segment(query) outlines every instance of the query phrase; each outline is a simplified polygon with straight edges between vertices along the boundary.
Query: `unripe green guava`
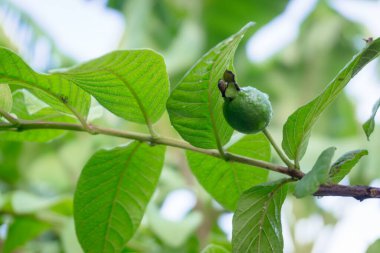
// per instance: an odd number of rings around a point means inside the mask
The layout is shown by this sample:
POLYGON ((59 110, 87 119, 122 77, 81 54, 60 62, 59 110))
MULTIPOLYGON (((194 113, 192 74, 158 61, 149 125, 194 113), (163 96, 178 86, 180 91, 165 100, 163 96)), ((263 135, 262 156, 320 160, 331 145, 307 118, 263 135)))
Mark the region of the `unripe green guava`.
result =
POLYGON ((218 84, 224 98, 223 113, 226 120, 231 127, 242 133, 251 134, 259 132, 265 129, 268 125, 272 116, 272 107, 268 95, 252 87, 246 87, 240 88, 235 81, 233 73, 227 70, 222 81, 221 79, 218 84))

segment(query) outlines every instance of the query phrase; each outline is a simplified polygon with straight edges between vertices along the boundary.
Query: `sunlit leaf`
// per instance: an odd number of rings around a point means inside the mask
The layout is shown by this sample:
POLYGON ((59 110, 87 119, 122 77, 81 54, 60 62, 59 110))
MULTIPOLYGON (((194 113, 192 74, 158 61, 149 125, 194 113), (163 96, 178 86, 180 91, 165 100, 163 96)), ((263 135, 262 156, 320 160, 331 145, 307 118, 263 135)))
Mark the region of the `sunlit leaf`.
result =
MULTIPOLYGON (((235 210, 239 198, 242 193, 253 186, 267 181, 268 171, 263 169, 234 162, 228 161, 189 151, 188 150, 187 155, 190 167, 197 180, 205 189, 209 193, 222 205, 227 209, 231 210, 235 210)), ((268 141, 262 133, 254 135, 247 135, 228 149, 229 152, 260 160, 269 161, 271 156, 270 151, 270 145, 268 141)))
POLYGON ((39 98, 59 111, 72 114, 82 118, 86 118, 90 104, 90 96, 76 85, 70 81, 58 74, 41 74, 34 71, 17 55, 10 50, 0 47, 0 82, 6 83, 10 85, 18 85, 27 89, 39 98))
POLYGON ((259 253, 270 252, 283 252, 283 243, 281 221, 281 207, 286 197, 287 191, 286 181, 281 180, 281 181, 272 182, 252 187, 252 188, 243 193, 238 203, 238 207, 233 218, 233 224, 232 245, 234 253, 251 252, 259 253))
POLYGON ((329 180, 334 183, 339 183, 351 170, 359 161, 363 156, 368 155, 368 151, 366 150, 355 150, 346 153, 336 160, 331 167, 329 174, 329 180))
POLYGON ((329 177, 329 170, 332 159, 336 149, 335 147, 330 147, 321 153, 312 169, 300 180, 296 184, 294 194, 297 198, 301 198, 312 194, 317 191, 319 186, 324 183, 326 183, 329 177))
POLYGON ((171 122, 174 127, 185 140, 198 147, 205 148, 220 148, 227 143, 232 134, 233 130, 226 122, 223 115, 222 110, 223 99, 217 87, 218 80, 222 78, 223 74, 226 69, 233 70, 233 60, 235 51, 240 41, 249 27, 254 23, 249 23, 238 32, 217 45, 202 57, 186 74, 180 83, 175 87, 170 96, 167 103, 167 107, 171 122))
POLYGON ((353 60, 347 64, 326 88, 320 95, 310 102, 296 110, 288 119, 283 128, 283 138, 282 147, 288 156, 298 162, 303 156, 306 150, 313 125, 327 106, 331 104, 351 79, 368 63, 380 54, 380 39, 376 39, 361 52, 353 58, 353 60))
POLYGON ((85 166, 81 174, 74 197, 74 217, 78 239, 84 251, 93 253, 104 252, 121 252, 126 243, 133 235, 137 229, 140 223, 147 205, 156 187, 161 171, 163 164, 165 148, 161 146, 153 147, 143 143, 137 142, 133 142, 127 146, 115 148, 108 150, 102 150, 94 154, 85 166))
POLYGON ((212 244, 209 245, 205 248, 203 249, 201 253, 229 253, 229 251, 223 247, 218 245, 212 244))
MULTIPOLYGON (((4 111, 5 112, 10 112, 12 107, 13 102, 12 98, 12 94, 10 89, 8 85, 6 84, 1 84, 0 82, 0 110, 4 111)), ((0 117, 1 119, 1 114, 0 117)))
POLYGON ((7 235, 6 239, 3 246, 3 253, 9 253, 16 252, 16 249, 20 248, 26 243, 31 240, 32 240, 49 228, 49 224, 28 216, 21 216, 15 218, 14 222, 10 226, 7 235))
POLYGON ((149 124, 156 122, 165 110, 165 105, 169 92, 169 81, 164 60, 162 56, 151 50, 146 49, 142 50, 115 51, 60 73, 73 82, 74 82, 97 99, 99 103, 116 115, 133 122, 149 124))
POLYGON ((369 140, 370 135, 373 133, 375 126, 375 117, 379 107, 380 107, 380 98, 375 104, 373 107, 372 111, 372 115, 371 116, 363 125, 363 129, 366 135, 368 140, 369 140))

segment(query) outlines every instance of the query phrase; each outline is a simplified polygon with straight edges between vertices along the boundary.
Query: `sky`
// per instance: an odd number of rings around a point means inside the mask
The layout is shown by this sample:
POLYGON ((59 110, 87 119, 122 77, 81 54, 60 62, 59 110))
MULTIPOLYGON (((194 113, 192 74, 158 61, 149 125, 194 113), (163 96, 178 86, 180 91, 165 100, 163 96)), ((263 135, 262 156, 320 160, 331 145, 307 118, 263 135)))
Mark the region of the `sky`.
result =
MULTIPOLYGON (((79 61, 84 61, 102 55, 117 47, 125 26, 124 20, 120 14, 115 11, 103 7, 102 1, 54 0, 13 0, 14 4, 28 13, 52 36, 59 48, 72 57, 79 61)), ((380 205, 378 201, 370 200, 362 202, 345 198, 322 198, 317 201, 319 206, 336 214, 341 219, 335 227, 322 227, 320 217, 314 216, 299 221, 296 227, 296 238, 300 241, 317 240, 317 246, 312 253, 363 252, 371 242, 380 237, 380 205)), ((297 38, 300 25, 310 11, 317 0, 292 0, 284 13, 279 16, 251 37, 247 46, 247 54, 252 62, 262 62, 285 47, 297 38)), ((372 106, 379 97, 380 91, 380 81, 375 73, 378 69, 375 62, 371 63, 353 79, 345 90, 353 99, 356 105, 358 119, 363 122, 370 116, 372 106)), ((376 37, 380 36, 380 1, 335 0, 330 2, 334 8, 348 18, 366 26, 371 36, 376 37)), ((172 220, 180 220, 195 204, 194 196, 188 190, 179 190, 169 195, 161 210, 161 214, 165 217, 172 220)), ((226 214, 220 218, 219 223, 231 239, 232 219, 232 214, 226 214)), ((292 245, 289 241, 289 229, 286 223, 286 219, 284 219, 285 252, 292 252, 292 245)), ((12 24, 8 23, 9 33, 15 38, 28 35, 22 34, 12 34, 12 24)), ((288 216, 292 213, 290 203, 285 203, 284 209, 288 216)), ((43 63, 35 62, 36 66, 43 63)))

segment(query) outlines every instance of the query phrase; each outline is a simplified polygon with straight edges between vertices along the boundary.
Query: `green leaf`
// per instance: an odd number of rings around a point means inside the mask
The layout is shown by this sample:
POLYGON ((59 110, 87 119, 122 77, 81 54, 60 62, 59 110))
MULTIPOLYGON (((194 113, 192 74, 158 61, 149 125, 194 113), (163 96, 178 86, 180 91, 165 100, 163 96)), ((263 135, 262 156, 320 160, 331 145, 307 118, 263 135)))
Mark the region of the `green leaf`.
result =
MULTIPOLYGON (((268 171, 260 168, 233 162, 229 162, 224 160, 193 152, 187 150, 187 156, 190 167, 197 180, 205 189, 208 192, 225 208, 231 210, 235 210, 239 198, 242 193, 253 186, 267 181, 268 171)), ((266 161, 269 161, 271 156, 270 151, 270 145, 268 141, 262 133, 254 135, 246 135, 239 141, 226 150, 232 153, 266 161)))
POLYGON ((213 244, 209 244, 206 248, 203 249, 201 253, 229 253, 229 251, 223 247, 218 245, 213 244))
POLYGON ((86 118, 90 105, 90 96, 76 85, 70 81, 58 74, 41 74, 34 71, 17 55, 13 52, 5 48, 0 48, 0 82, 6 83, 10 85, 18 85, 26 88, 40 99, 61 112, 72 114, 81 118, 86 118))
POLYGON ((370 245, 367 250, 366 253, 376 253, 380 252, 380 239, 377 240, 370 245))
POLYGON ((15 252, 15 250, 22 246, 29 241, 32 240, 50 227, 47 223, 46 223, 29 216, 21 216, 15 218, 14 222, 10 225, 5 242, 3 248, 3 253, 10 253, 15 252))
POLYGON ((249 27, 254 23, 249 23, 238 32, 217 45, 202 57, 186 74, 180 83, 175 87, 170 96, 167 103, 167 107, 171 122, 182 138, 191 143, 192 145, 203 148, 221 148, 231 137, 233 130, 225 121, 222 111, 223 99, 217 87, 218 80, 222 78, 223 74, 226 69, 233 70, 233 60, 235 51, 240 41, 249 27))
POLYGON ((293 159, 297 162, 301 160, 306 150, 313 125, 327 106, 331 104, 351 79, 368 63, 377 57, 380 53, 380 38, 378 38, 369 45, 352 59, 340 72, 325 89, 320 95, 310 102, 296 110, 288 119, 283 128, 283 137, 282 146, 289 158, 293 159))
MULTIPOLYGON (((26 98, 24 93, 18 91, 13 95, 14 102, 12 110, 12 113, 16 114, 19 119, 28 120, 33 120, 37 121, 42 120, 52 122, 59 122, 74 123, 76 120, 73 118, 60 113, 52 108, 48 107, 42 108, 32 113, 30 113, 27 107, 26 98)), ((23 131, 19 132, 5 131, 0 132, 0 137, 2 140, 15 141, 19 141, 23 142, 27 141, 34 142, 47 142, 63 135, 66 131, 62 130, 46 129, 33 129, 33 131, 23 131)))
POLYGON ((333 183, 339 183, 351 170, 359 161, 363 156, 368 155, 368 151, 366 150, 355 150, 346 153, 336 160, 331 167, 329 174, 329 180, 333 183))
POLYGON ((332 159, 336 149, 335 147, 330 147, 321 153, 312 169, 300 180, 296 184, 294 194, 297 198, 301 198, 312 194, 316 192, 321 184, 326 183, 329 177, 329 170, 332 159))
POLYGON ((379 107, 380 107, 380 98, 375 104, 373 107, 372 111, 372 115, 371 116, 362 126, 364 131, 366 135, 368 140, 369 140, 370 135, 373 133, 375 125, 375 117, 379 107))
POLYGON ((80 176, 74 198, 74 217, 78 239, 84 251, 93 253, 104 252, 121 252, 126 243, 133 235, 137 229, 140 223, 147 205, 156 187, 163 165, 165 150, 163 146, 151 147, 146 144, 138 142, 133 142, 127 146, 115 148, 110 150, 102 150, 95 153, 85 166, 80 176))
POLYGON ((283 243, 281 221, 281 207, 286 197, 287 191, 286 181, 284 180, 277 181, 255 186, 243 193, 238 203, 238 207, 234 215, 233 220, 232 247, 234 253, 251 252, 282 252, 283 248, 283 243))
MULTIPOLYGON (((0 110, 1 110, 8 113, 9 112, 11 111, 12 105, 13 103, 11 90, 7 84, 1 84, 0 82, 0 110)), ((1 114, 0 116, 1 118, 1 114)))
POLYGON ((97 99, 99 103, 116 115, 133 122, 142 123, 149 125, 157 121, 161 116, 165 110, 165 104, 169 94, 169 81, 164 60, 162 56, 151 50, 142 50, 115 51, 85 63, 61 73, 68 79, 74 82, 97 99))

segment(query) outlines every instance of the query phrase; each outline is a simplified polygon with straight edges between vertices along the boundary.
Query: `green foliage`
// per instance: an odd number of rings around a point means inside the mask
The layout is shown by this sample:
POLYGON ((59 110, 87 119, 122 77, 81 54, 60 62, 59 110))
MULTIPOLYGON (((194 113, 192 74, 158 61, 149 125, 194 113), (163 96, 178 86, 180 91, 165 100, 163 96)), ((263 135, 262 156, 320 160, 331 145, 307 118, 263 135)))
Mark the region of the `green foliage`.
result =
POLYGON ((370 245, 367 250, 366 253, 376 253, 380 251, 380 239, 377 240, 370 245))
POLYGON ((363 129, 366 135, 368 140, 369 140, 370 135, 373 133, 375 126, 375 117, 379 107, 380 107, 380 98, 375 104, 373 107, 372 111, 372 115, 371 116, 363 125, 363 129))
POLYGON ((332 159, 336 149, 335 147, 330 147, 321 153, 312 169, 300 180, 296 184, 294 194, 297 198, 301 198, 312 194, 317 191, 320 185, 327 182, 329 175, 329 170, 332 159))
POLYGON ((281 221, 281 207, 286 197, 287 191, 286 181, 282 180, 280 181, 272 182, 252 187, 252 188, 243 193, 238 203, 238 207, 234 215, 233 222, 233 232, 232 245, 234 253, 247 252, 282 252, 283 248, 283 243, 281 221))
MULTIPOLYGON (((268 171, 259 168, 227 161, 197 153, 188 151, 187 154, 189 164, 192 171, 198 181, 204 188, 208 192, 224 207, 232 211, 236 209, 237 201, 242 193, 253 186, 267 181, 268 171)), ((247 135, 226 150, 229 152, 252 158, 269 161, 271 156, 270 149, 270 145, 268 141, 262 133, 254 135, 247 135)))
POLYGON ((366 150, 355 150, 346 153, 339 158, 332 165, 329 174, 329 180, 333 183, 339 183, 351 170, 359 161, 363 156, 368 155, 368 151, 366 150))
POLYGON ((222 146, 227 143, 231 136, 233 131, 224 119, 222 111, 223 100, 216 85, 226 69, 233 69, 233 61, 234 53, 240 41, 247 30, 254 23, 249 23, 237 33, 220 43, 203 56, 187 73, 179 84, 175 87, 170 96, 167 103, 167 108, 171 122, 182 138, 197 147, 206 148, 216 148, 221 149, 222 146))
POLYGON ((218 245, 211 244, 209 245, 204 249, 203 249, 201 253, 229 253, 229 251, 222 247, 218 245))
POLYGON ((12 85, 18 85, 27 89, 36 96, 59 111, 71 114, 81 118, 86 118, 89 110, 90 102, 90 96, 71 81, 58 74, 49 74, 51 75, 40 74, 32 70, 21 58, 11 51, 4 48, 0 48, 0 66, 3 66, 0 70, 0 82, 12 85))
MULTIPOLYGON (((29 95, 22 92, 16 91, 13 96, 14 104, 11 112, 15 114, 18 117, 25 120, 36 120, 34 121, 43 120, 47 120, 51 122, 60 122, 75 123, 75 119, 66 115, 60 113, 50 107, 46 107, 38 108, 34 111, 30 113, 27 107, 27 98, 25 97, 29 95)), ((15 141, 45 142, 49 141, 58 137, 64 134, 66 132, 61 130, 47 129, 48 130, 43 130, 27 131, 19 133, 15 132, 1 132, 0 136, 2 140, 15 141)))
MULTIPOLYGON (((230 243, 217 225, 218 218, 225 210, 213 205, 210 196, 226 210, 234 211, 232 247, 233 252, 281 252, 283 248, 281 209, 287 195, 290 179, 268 182, 269 170, 293 176, 306 150, 311 130, 323 111, 335 100, 349 81, 369 62, 380 54, 380 39, 376 39, 344 67, 320 95, 294 112, 283 127, 283 150, 295 162, 295 166, 288 161, 269 134, 241 135, 232 136, 233 130, 225 121, 222 111, 223 99, 216 85, 226 70, 234 70, 234 58, 237 51, 237 66, 243 80, 252 80, 284 101, 286 106, 298 95, 313 94, 345 58, 354 48, 341 42, 340 26, 349 29, 351 25, 337 17, 325 3, 318 3, 318 8, 301 29, 302 34, 309 33, 306 40, 297 41, 285 55, 261 68, 248 63, 237 47, 254 23, 249 23, 236 33, 240 27, 254 16, 260 27, 284 9, 287 1, 269 3, 265 1, 248 2, 208 1, 136 1, 124 3, 109 0, 108 5, 127 14, 129 37, 125 34, 120 44, 139 46, 154 45, 162 50, 165 58, 151 49, 118 50, 73 67, 42 74, 36 72, 8 48, 0 48, 0 149, 0 205, 1 219, 9 217, 14 221, 9 225, 3 251, 12 252, 44 232, 49 241, 60 241, 55 252, 80 252, 80 245, 85 252, 135 252, 178 253, 199 252, 199 246, 209 245, 201 252, 206 253, 229 252, 230 243), (172 221, 163 217, 159 210, 169 191, 183 187, 190 188, 197 198, 195 205, 180 221, 172 221), (46 164, 50 174, 55 174, 54 167, 61 167, 72 186, 53 192, 43 183, 37 187, 28 181, 28 174, 34 174, 33 168, 46 164), (216 43, 232 35, 213 47, 190 68, 169 96, 169 77, 166 69, 172 72, 170 78, 175 80, 202 51, 202 46, 216 43), (101 137, 92 137, 91 143, 85 137, 72 135, 63 136, 66 129, 136 140, 127 145, 101 137), (96 99, 100 106, 119 117, 108 117, 94 121, 89 113, 91 97, 96 99), (112 148, 96 152, 85 165, 78 180, 79 171, 75 163, 90 153, 81 154, 82 150, 94 150, 105 145, 112 148), (169 149, 166 156, 166 146, 186 149, 186 157, 192 173, 209 195, 204 194, 188 174, 184 156, 169 149), (55 150, 59 159, 52 166, 47 162, 53 155, 53 151, 31 166, 32 157, 49 149, 55 150), (171 123, 185 141, 157 134, 172 135, 167 118, 162 117, 167 109, 171 123), (271 144, 288 167, 271 163, 271 144), (63 155, 60 148, 74 138, 81 141, 71 143, 75 152, 63 155), (161 171, 164 166, 164 157, 167 171, 175 171, 180 177, 169 175, 159 182, 161 171), (328 22, 333 28, 315 25, 327 12, 328 22), (23 142, 48 142, 45 150, 35 144, 23 142), (149 128, 149 134, 134 132, 145 128, 149 128), (20 171, 20 166, 27 166, 31 171, 20 171), (71 194, 76 183, 74 202, 71 194), (298 79, 301 73, 311 77, 298 79), (200 34, 206 30, 204 39, 200 34), (16 190, 21 185, 24 191, 16 190), (327 32, 323 37, 319 31, 327 32), (142 222, 144 214, 147 222, 142 222)), ((311 171, 296 183, 294 195, 301 197, 313 194, 323 183, 339 183, 368 151, 357 150, 346 153, 330 166, 335 148, 329 148, 322 152, 311 171)), ((345 120, 334 125, 327 135, 351 135, 354 121, 353 109, 347 97, 343 97, 338 107, 330 112, 321 129, 331 128, 331 118, 338 120, 343 113, 345 120)), ((374 127, 374 118, 379 106, 379 100, 364 128, 368 138, 374 127)), ((279 122, 287 110, 277 112, 274 106, 274 120, 279 122)), ((270 126, 276 131, 278 126, 276 122, 270 126)))
POLYGON ((2 110, 5 112, 10 112, 12 107, 13 102, 12 97, 11 91, 8 85, 6 84, 0 84, 0 110, 2 110))
POLYGON ((16 218, 10 226, 8 231, 7 238, 4 243, 3 248, 3 253, 9 253, 16 252, 17 249, 22 246, 29 241, 33 239, 42 233, 50 227, 48 223, 39 220, 33 217, 27 216, 21 216, 16 218))
POLYGON ((60 73, 60 75, 73 82, 81 88, 96 98, 99 103, 116 115, 133 122, 142 123, 149 125, 157 121, 161 116, 165 109, 165 105, 169 92, 169 82, 165 64, 162 56, 151 50, 130 50, 126 51, 116 51, 103 56, 60 73))
POLYGON ((376 39, 361 52, 353 58, 351 62, 346 65, 334 79, 325 89, 320 95, 310 102, 295 111, 288 119, 283 128, 283 139, 282 146, 289 158, 294 159, 298 163, 302 158, 306 151, 312 128, 314 124, 326 107, 333 102, 352 78, 368 63, 377 57, 380 53, 380 39, 376 39))
POLYGON ((165 151, 165 147, 149 147, 148 145, 137 142, 132 142, 128 146, 99 151, 95 153, 85 166, 80 177, 74 199, 74 216, 78 238, 85 252, 120 252, 128 241, 133 235, 139 226, 147 205, 155 189, 162 169, 165 151))

